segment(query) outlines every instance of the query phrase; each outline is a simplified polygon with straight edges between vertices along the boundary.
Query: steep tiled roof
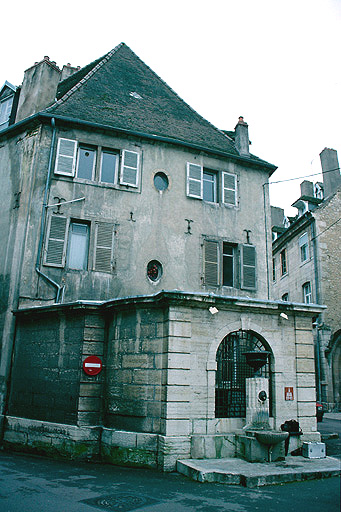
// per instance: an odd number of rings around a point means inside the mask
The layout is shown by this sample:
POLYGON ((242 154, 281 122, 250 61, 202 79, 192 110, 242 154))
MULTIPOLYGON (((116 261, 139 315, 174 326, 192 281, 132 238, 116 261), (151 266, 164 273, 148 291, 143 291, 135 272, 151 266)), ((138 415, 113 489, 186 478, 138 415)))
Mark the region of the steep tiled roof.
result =
MULTIPOLYGON (((164 137, 237 156, 239 155, 231 138, 205 120, 188 105, 122 42, 113 50, 103 57, 83 68, 70 77, 61 82, 57 94, 57 102, 44 111, 58 115, 126 130, 164 137)), ((250 160, 260 163, 263 161, 251 155, 250 160)))

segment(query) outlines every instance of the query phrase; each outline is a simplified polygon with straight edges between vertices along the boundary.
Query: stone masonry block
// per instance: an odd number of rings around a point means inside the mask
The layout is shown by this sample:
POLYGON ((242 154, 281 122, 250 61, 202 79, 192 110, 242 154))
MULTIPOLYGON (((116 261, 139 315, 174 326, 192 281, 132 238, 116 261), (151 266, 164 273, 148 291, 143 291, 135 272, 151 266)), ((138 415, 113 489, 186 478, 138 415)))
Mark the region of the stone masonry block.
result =
POLYGON ((179 419, 161 419, 161 428, 162 432, 166 435, 179 435, 188 436, 190 432, 190 422, 189 420, 179 419))
POLYGON ((104 343, 102 342, 84 342, 83 345, 82 351, 83 355, 92 355, 103 356, 104 352, 104 343))
POLYGON ((122 367, 125 368, 153 368, 153 356, 148 354, 134 354, 129 355, 123 355, 122 358, 122 367))
POLYGON ((313 373, 315 372, 315 368, 314 359, 300 358, 299 357, 296 361, 296 368, 298 373, 313 373))
POLYGON ((311 388, 297 388, 297 400, 300 402, 314 402, 316 395, 316 391, 315 387, 311 388))
POLYGON ((158 435, 156 434, 141 433, 137 433, 136 438, 136 444, 137 448, 141 448, 155 451, 157 450, 158 440, 158 435))
POLYGON ((190 399, 191 387, 188 385, 167 385, 166 387, 166 391, 167 401, 170 402, 179 402, 189 401, 190 399))
POLYGON ((78 410, 81 411, 87 411, 92 412, 99 411, 101 407, 101 398, 99 397, 79 397, 78 410))
POLYGON ((298 358, 308 358, 313 359, 314 357, 314 347, 311 343, 311 345, 302 344, 298 344, 296 347, 296 353, 298 358))
POLYGON ((315 374, 311 373, 297 373, 297 386, 304 387, 315 387, 315 374))
POLYGON ((92 397, 100 397, 102 392, 102 387, 101 383, 92 383, 88 382, 90 383, 82 383, 80 384, 80 388, 79 395, 83 397, 87 396, 92 397))
POLYGON ((175 419, 179 418, 180 419, 185 418, 186 420, 189 416, 191 410, 190 403, 188 402, 169 402, 165 404, 165 409, 163 409, 166 414, 167 419, 175 419))
POLYGON ((86 327, 85 329, 84 327, 84 332, 83 336, 85 341, 104 341, 104 329, 100 328, 86 327))
POLYGON ((118 431, 106 428, 103 428, 102 438, 102 442, 109 445, 113 446, 117 446, 127 448, 135 448, 137 444, 137 433, 134 432, 118 431))
POLYGON ((174 337, 170 336, 168 340, 169 341, 168 346, 168 351, 169 353, 173 352, 180 353, 186 353, 190 354, 191 352, 191 344, 189 339, 188 338, 184 338, 174 337))
POLYGON ((186 338, 190 338, 191 336, 191 324, 192 323, 188 322, 171 321, 170 323, 169 321, 169 336, 186 338))
POLYGON ((186 385, 191 384, 191 374, 190 370, 170 369, 167 374, 167 384, 170 385, 186 385))
POLYGON ((135 384, 145 384, 158 385, 162 382, 161 381, 162 370, 150 369, 134 369, 132 375, 132 382, 135 384))
POLYGON ((172 353, 167 355, 169 356, 167 357, 168 361, 168 368, 181 369, 190 369, 191 365, 191 356, 190 354, 182 353, 172 353))
POLYGON ((298 402, 298 413, 299 417, 304 416, 310 416, 315 417, 316 415, 316 405, 315 401, 313 402, 298 402))

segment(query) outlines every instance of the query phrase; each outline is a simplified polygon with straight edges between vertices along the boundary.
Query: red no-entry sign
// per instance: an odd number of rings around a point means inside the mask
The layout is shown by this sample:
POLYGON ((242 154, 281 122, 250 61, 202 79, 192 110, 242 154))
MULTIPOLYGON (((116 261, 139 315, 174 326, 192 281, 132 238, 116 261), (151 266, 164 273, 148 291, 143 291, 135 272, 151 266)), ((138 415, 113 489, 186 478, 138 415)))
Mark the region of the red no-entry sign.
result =
POLYGON ((84 360, 83 364, 83 368, 84 372, 88 375, 94 376, 100 373, 102 369, 102 362, 100 358, 96 356, 89 356, 84 360))

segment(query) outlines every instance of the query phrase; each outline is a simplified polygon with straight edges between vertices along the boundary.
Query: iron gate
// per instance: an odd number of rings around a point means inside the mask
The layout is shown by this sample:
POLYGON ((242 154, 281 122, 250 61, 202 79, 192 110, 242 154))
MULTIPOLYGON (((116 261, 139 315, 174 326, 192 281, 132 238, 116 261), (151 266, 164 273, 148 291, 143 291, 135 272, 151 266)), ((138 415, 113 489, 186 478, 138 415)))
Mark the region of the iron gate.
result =
MULTIPOLYGON (((217 364, 215 398, 215 417, 220 418, 236 418, 240 417, 244 418, 246 414, 246 398, 245 394, 246 382, 246 378, 254 377, 256 373, 254 369, 247 365, 245 356, 242 353, 249 351, 262 351, 269 350, 263 343, 260 337, 251 331, 244 331, 240 330, 229 334, 223 340, 218 348, 216 358, 217 364)), ((257 376, 271 378, 269 357, 266 364, 257 372, 257 376)), ((271 382, 269 383, 270 397, 270 408, 271 406, 271 382)))

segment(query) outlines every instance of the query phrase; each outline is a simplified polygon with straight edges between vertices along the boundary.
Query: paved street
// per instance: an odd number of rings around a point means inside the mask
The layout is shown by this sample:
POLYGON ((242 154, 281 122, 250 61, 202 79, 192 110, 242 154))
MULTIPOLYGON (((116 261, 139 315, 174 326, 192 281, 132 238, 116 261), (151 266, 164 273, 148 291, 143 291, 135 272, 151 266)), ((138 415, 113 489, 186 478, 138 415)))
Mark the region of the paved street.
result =
POLYGON ((311 512, 338 512, 340 503, 340 478, 334 478, 263 487, 259 489, 248 489, 236 486, 193 482, 178 474, 164 474, 149 470, 116 467, 102 464, 64 462, 18 454, 0 452, 0 512, 81 512, 112 511, 127 512, 131 511, 148 512, 216 512, 230 511, 239 512, 253 512, 263 510, 281 512, 300 511, 305 510, 311 512))
POLYGON ((322 422, 318 424, 318 429, 321 433, 326 444, 326 450, 327 456, 335 457, 341 459, 341 413, 326 413, 322 422), (332 434, 338 434, 338 437, 332 436, 332 434), (329 434, 330 438, 328 440, 327 438, 329 434))

